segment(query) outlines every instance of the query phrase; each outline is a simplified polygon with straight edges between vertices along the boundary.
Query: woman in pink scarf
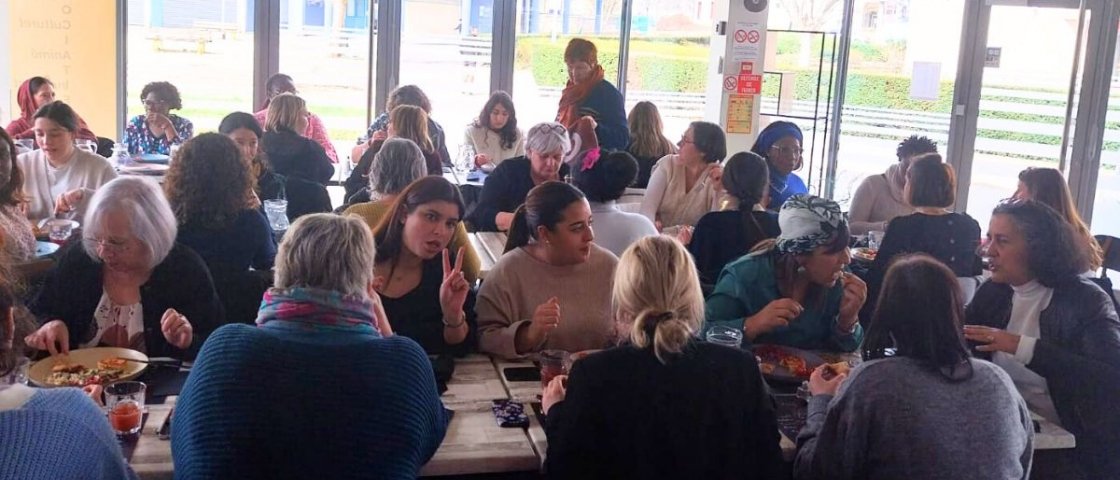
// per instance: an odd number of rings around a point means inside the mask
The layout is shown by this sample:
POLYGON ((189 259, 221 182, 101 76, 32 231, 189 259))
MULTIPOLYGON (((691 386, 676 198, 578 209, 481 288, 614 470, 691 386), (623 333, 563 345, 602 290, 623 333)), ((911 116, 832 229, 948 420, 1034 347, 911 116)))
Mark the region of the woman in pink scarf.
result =
MULTIPOLYGON (((33 116, 40 107, 55 100, 55 92, 53 84, 44 77, 37 76, 25 80, 20 86, 17 93, 17 102, 20 108, 20 116, 12 120, 5 129, 13 139, 34 139, 33 123, 33 116)), ((78 130, 74 136, 78 139, 83 139, 97 141, 96 135, 90 130, 85 122, 78 116, 78 130)))

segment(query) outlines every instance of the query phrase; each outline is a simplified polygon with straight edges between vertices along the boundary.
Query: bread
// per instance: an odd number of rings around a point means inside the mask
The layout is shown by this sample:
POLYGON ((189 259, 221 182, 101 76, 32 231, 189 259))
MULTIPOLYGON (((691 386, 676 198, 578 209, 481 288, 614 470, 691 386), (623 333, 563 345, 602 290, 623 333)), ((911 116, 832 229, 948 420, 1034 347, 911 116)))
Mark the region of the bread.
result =
POLYGON ((81 364, 59 363, 52 366, 52 372, 59 373, 59 372, 68 373, 77 373, 85 369, 81 364))
POLYGON ((122 358, 116 357, 109 357, 103 359, 98 362, 98 369, 123 369, 128 360, 122 358))
POLYGON ((848 362, 844 361, 843 362, 831 363, 827 365, 827 369, 831 372, 832 376, 837 376, 843 374, 850 374, 851 367, 848 362))

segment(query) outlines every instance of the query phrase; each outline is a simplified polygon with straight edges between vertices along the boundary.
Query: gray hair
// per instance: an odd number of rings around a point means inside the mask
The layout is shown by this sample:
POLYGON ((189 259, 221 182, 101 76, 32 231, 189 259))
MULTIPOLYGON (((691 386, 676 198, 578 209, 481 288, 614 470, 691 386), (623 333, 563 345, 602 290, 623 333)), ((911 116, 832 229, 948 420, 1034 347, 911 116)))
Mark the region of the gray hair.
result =
POLYGON ((301 216, 290 228, 279 245, 275 263, 275 283, 276 288, 308 287, 368 298, 368 288, 373 279, 376 251, 372 234, 369 228, 359 217, 351 215, 343 216, 321 213, 301 216))
POLYGON ((376 200, 383 196, 397 194, 414 181, 426 175, 427 170, 424 156, 418 145, 411 140, 403 138, 391 138, 384 141, 380 149, 374 156, 368 175, 371 199, 376 200))
POLYGON ((571 141, 568 135, 567 129, 559 123, 555 122, 543 122, 533 126, 527 133, 525 146, 527 150, 542 154, 559 153, 564 156, 568 154, 572 147, 571 141))
MULTIPOLYGON (((94 240, 103 237, 105 226, 104 222, 106 214, 113 213, 124 214, 128 219, 131 234, 146 246, 149 252, 148 267, 153 268, 163 262, 174 246, 177 235, 177 220, 163 192, 154 180, 133 176, 121 176, 100 187, 92 199, 84 218, 83 240, 94 240)), ((87 254, 96 261, 101 261, 96 252, 96 246, 91 246, 91 242, 82 242, 87 254)))

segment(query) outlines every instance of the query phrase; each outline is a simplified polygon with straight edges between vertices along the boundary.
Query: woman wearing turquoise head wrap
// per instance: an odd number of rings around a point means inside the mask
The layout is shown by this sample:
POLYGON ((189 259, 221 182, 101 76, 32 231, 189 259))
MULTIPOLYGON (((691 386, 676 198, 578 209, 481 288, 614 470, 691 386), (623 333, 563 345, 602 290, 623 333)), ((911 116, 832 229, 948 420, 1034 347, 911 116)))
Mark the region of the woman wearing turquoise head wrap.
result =
POLYGON ((750 150, 767 160, 770 178, 768 211, 778 212, 787 199, 794 195, 807 194, 808 190, 803 180, 792 172, 801 168, 803 162, 802 153, 803 134, 797 125, 786 121, 775 121, 762 130, 750 150))

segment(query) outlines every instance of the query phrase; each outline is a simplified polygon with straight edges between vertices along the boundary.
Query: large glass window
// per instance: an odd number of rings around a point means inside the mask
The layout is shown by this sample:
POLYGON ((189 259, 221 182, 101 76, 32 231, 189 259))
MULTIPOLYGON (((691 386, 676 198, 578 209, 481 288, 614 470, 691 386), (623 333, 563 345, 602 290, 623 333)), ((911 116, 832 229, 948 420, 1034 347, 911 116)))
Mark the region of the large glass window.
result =
POLYGON ((691 121, 704 119, 705 91, 709 67, 709 55, 711 28, 713 21, 711 3, 674 0, 634 0, 627 77, 626 107, 628 112, 638 101, 649 101, 658 106, 668 138, 674 139, 682 135, 691 121))
POLYGON ((307 101, 309 110, 321 118, 334 145, 340 162, 348 159, 358 137, 363 136, 369 123, 366 103, 369 93, 371 62, 370 40, 374 0, 350 0, 334 1, 312 0, 283 0, 281 4, 279 63, 280 71, 293 77, 301 96, 307 101))
MULTIPOLYGON (((1105 128, 1103 148, 1101 154, 1091 226, 1092 233, 1120 237, 1120 216, 1116 212, 1120 211, 1120 62, 1115 62, 1111 85, 1113 86, 1109 100, 1105 128)), ((1120 56, 1120 44, 1118 44, 1115 55, 1120 56)))
POLYGON ((605 70, 605 79, 615 84, 618 76, 618 59, 621 17, 621 1, 597 0, 518 0, 513 93, 520 124, 526 130, 536 123, 555 120, 561 92, 567 81, 567 75, 563 54, 569 40, 576 37, 585 38, 595 43, 598 51, 598 60, 605 70))
POLYGON ((145 112, 139 95, 146 83, 167 80, 176 86, 182 98, 183 109, 172 113, 191 120, 196 134, 207 131, 216 131, 220 120, 232 111, 252 111, 253 73, 253 0, 128 0, 127 25, 127 110, 130 117, 145 112))

